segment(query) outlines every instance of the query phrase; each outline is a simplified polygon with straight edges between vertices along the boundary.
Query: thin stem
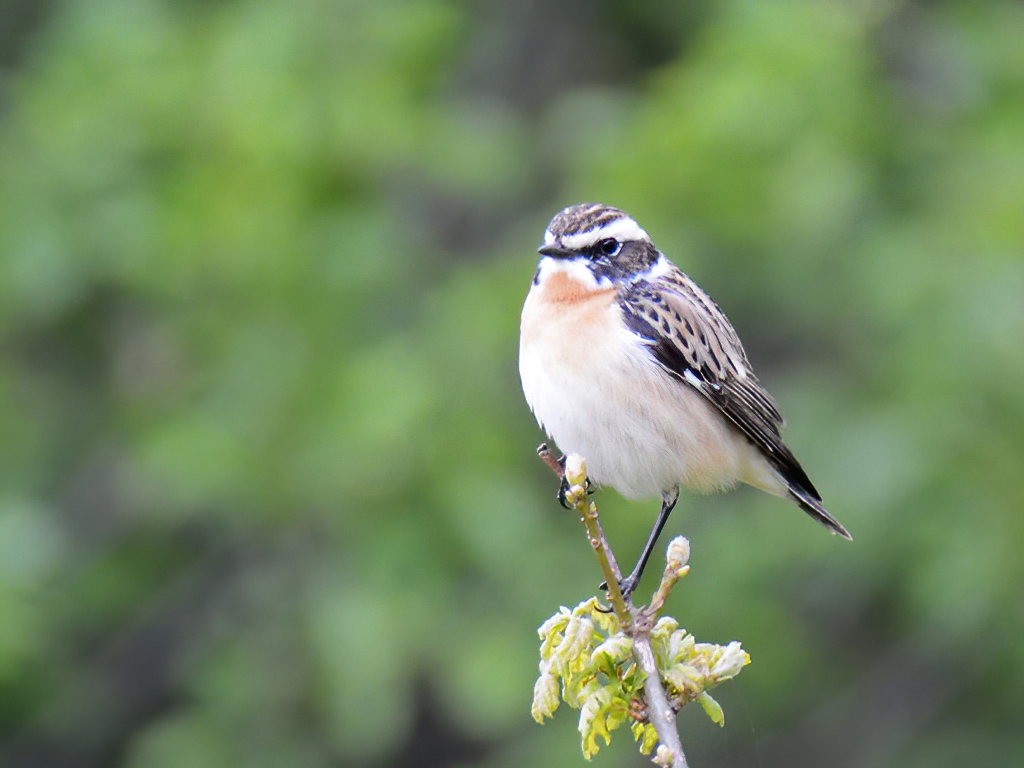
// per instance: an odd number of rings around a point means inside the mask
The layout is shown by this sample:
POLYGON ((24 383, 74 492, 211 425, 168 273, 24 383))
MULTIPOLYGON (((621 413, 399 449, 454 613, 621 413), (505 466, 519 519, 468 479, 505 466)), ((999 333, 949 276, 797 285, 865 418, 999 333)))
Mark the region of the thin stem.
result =
POLYGON ((609 600, 619 619, 620 623, 626 632, 633 623, 633 606, 628 596, 624 596, 620 588, 621 573, 614 556, 603 533, 598 517, 596 504, 588 500, 586 489, 586 469, 584 460, 575 454, 567 455, 564 468, 565 479, 570 486, 572 508, 581 514, 582 520, 587 530, 589 541, 594 551, 606 580, 609 600))
POLYGON ((573 509, 579 512, 587 530, 589 540, 605 577, 608 588, 608 597, 624 631, 633 640, 632 653, 638 667, 645 675, 644 687, 648 719, 657 732, 659 743, 671 753, 670 768, 689 768, 676 727, 675 713, 662 686, 650 640, 650 632, 656 616, 673 584, 684 572, 669 565, 650 607, 635 608, 630 596, 622 594, 619 585, 621 574, 617 562, 600 525, 596 504, 589 501, 586 491, 586 468, 584 459, 574 454, 566 455, 564 464, 555 458, 545 443, 538 448, 538 454, 559 477, 563 477, 570 487, 568 497, 573 509))
POLYGON ((657 732, 659 742, 672 753, 671 768, 689 768, 682 747, 675 721, 675 713, 662 686, 650 641, 648 622, 637 622, 634 626, 639 629, 631 633, 633 637, 633 655, 638 667, 645 675, 644 687, 648 719, 657 732))

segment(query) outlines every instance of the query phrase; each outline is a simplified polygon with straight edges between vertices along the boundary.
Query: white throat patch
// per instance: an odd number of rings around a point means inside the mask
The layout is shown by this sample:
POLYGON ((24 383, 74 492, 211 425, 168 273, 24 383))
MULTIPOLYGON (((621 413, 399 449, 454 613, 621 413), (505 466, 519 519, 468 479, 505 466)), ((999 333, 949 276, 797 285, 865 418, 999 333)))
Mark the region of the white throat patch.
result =
POLYGON ((539 260, 537 282, 541 286, 553 275, 557 273, 564 273, 570 278, 593 290, 605 289, 614 285, 608 277, 603 276, 598 280, 591 269, 588 261, 584 256, 572 259, 558 258, 544 256, 539 260))

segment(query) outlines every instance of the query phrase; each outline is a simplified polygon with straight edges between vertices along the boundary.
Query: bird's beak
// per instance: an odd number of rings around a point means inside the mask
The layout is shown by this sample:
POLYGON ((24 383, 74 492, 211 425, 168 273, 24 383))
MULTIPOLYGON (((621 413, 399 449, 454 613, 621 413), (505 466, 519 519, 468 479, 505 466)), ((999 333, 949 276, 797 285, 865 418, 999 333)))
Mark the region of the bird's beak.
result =
POLYGON ((555 258, 566 258, 574 255, 574 252, 569 250, 552 245, 546 245, 538 248, 538 253, 555 258))

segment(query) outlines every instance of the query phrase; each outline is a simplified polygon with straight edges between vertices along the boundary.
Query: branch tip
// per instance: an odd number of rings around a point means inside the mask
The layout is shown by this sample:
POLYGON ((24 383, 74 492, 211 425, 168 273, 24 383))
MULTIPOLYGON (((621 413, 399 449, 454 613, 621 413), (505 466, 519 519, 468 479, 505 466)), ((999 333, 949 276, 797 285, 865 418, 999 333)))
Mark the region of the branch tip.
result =
POLYGON ((537 448, 537 453, 539 457, 559 478, 563 478, 564 474, 562 463, 553 453, 550 449, 547 443, 541 443, 537 448))
POLYGON ((689 572, 690 545, 686 537, 678 536, 669 543, 663 577, 648 606, 636 607, 620 587, 621 573, 601 527, 596 504, 588 499, 585 461, 572 453, 557 460, 545 444, 538 447, 538 454, 562 479, 566 504, 579 513, 606 581, 608 608, 592 597, 572 611, 564 607, 541 627, 541 676, 535 689, 533 716, 540 722, 551 716, 561 698, 579 711, 584 754, 588 759, 598 751, 598 736, 608 744, 611 731, 628 721, 643 754, 654 752, 653 763, 668 768, 688 768, 675 721, 676 712, 688 701, 699 701, 715 722, 722 723, 721 709, 706 690, 736 675, 750 660, 737 641, 724 646, 698 642, 671 617, 657 617, 674 583, 689 572))

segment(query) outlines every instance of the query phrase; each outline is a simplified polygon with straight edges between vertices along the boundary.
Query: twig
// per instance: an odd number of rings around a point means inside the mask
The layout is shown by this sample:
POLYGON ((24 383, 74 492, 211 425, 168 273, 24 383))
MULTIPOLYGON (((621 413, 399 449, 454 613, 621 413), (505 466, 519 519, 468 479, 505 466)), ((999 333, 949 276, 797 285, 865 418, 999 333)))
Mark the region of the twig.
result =
POLYGON ((564 477, 564 471, 561 463, 554 455, 551 451, 547 443, 541 443, 537 449, 537 454, 560 479, 564 477))
POLYGON ((662 685, 650 639, 650 632, 657 614, 671 586, 686 571, 670 563, 650 607, 635 608, 629 595, 623 595, 619 587, 621 574, 613 553, 605 538, 599 522, 596 505, 587 498, 585 461, 573 453, 565 457, 564 465, 552 455, 545 443, 538 448, 538 455, 570 486, 565 499, 580 513, 608 586, 608 597, 624 631, 632 640, 632 654, 638 668, 645 676, 644 689, 648 719, 657 732, 660 745, 655 760, 661 765, 673 768, 688 768, 688 766, 675 723, 675 713, 662 685))
POLYGON ((638 667, 645 675, 644 690, 646 697, 648 719, 655 729, 660 743, 671 755, 665 755, 660 747, 657 756, 672 760, 663 764, 678 768, 689 768, 682 747, 675 721, 675 712, 670 703, 662 686, 650 641, 650 626, 648 622, 635 622, 631 630, 626 630, 633 638, 633 655, 638 667))
POLYGON ((589 541, 597 557, 606 581, 609 599, 626 633, 634 622, 634 610, 630 598, 622 594, 620 587, 621 573, 598 520, 596 504, 588 500, 585 488, 586 484, 586 469, 584 460, 577 455, 571 454, 565 457, 564 476, 570 488, 566 495, 567 502, 580 513, 588 534, 589 541))

